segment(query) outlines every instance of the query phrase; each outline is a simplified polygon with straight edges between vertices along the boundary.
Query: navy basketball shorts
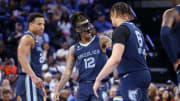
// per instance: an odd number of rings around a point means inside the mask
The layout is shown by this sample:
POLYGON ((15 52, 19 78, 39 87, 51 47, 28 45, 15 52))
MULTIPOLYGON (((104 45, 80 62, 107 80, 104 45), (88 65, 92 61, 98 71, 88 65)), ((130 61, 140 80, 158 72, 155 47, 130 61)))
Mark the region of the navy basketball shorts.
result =
POLYGON ((149 85, 151 81, 151 78, 150 71, 146 70, 142 70, 144 71, 140 71, 129 73, 126 74, 121 77, 120 76, 120 81, 119 86, 117 91, 116 96, 113 100, 114 101, 149 101, 149 100, 147 96, 147 92, 149 85))
POLYGON ((16 88, 17 92, 17 95, 15 95, 19 98, 20 97, 22 101, 43 101, 43 92, 41 88, 36 88, 30 77, 27 75, 20 75, 18 80, 16 88))
POLYGON ((93 88, 94 82, 89 81, 91 82, 85 81, 80 83, 79 82, 79 86, 77 94, 77 101, 106 101, 102 98, 107 95, 104 90, 106 90, 104 85, 102 88, 102 90, 98 90, 97 93, 98 91, 99 98, 98 98, 94 95, 93 88))

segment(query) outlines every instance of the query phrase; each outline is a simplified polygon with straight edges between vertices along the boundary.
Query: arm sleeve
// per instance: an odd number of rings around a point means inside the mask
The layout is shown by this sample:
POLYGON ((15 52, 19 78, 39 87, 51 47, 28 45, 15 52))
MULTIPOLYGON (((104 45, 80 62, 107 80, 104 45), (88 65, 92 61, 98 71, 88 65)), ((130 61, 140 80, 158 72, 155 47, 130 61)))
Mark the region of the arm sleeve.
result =
POLYGON ((127 42, 129 38, 130 32, 129 28, 126 26, 122 25, 118 27, 118 29, 117 27, 113 33, 112 38, 113 44, 118 43, 120 43, 126 45, 127 42))

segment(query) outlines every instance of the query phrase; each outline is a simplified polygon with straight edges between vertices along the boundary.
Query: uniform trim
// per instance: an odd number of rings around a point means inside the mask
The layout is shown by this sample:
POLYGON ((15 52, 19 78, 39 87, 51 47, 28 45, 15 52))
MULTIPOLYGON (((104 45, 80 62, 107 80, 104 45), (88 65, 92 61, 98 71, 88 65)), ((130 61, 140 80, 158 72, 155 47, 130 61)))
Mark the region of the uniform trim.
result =
POLYGON ((122 96, 115 96, 113 99, 113 101, 123 101, 123 100, 122 96))
POLYGON ((33 101, 38 101, 37 98, 37 93, 36 88, 34 83, 32 82, 33 95, 33 101))
POLYGON ((96 36, 94 36, 90 42, 86 44, 81 43, 79 42, 80 45, 86 47, 91 44, 94 40, 96 36))
POLYGON ((27 101, 31 101, 31 97, 30 90, 31 92, 30 85, 30 79, 28 75, 27 74, 25 80, 26 78, 25 82, 26 80, 26 93, 27 91, 26 95, 26 99, 27 101))
POLYGON ((28 101, 27 96, 27 88, 26 83, 27 85, 26 81, 27 81, 25 76, 25 87, 26 97, 26 101, 28 101))

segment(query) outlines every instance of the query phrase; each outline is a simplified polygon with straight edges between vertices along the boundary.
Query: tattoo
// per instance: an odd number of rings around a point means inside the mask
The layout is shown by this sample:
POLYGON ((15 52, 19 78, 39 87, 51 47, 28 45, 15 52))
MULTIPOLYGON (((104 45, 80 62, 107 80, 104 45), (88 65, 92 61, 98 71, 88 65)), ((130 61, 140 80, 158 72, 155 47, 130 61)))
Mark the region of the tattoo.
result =
POLYGON ((106 36, 102 36, 100 40, 100 45, 103 51, 104 50, 106 49, 104 48, 111 48, 111 39, 106 36))
POLYGON ((61 79, 57 86, 57 89, 58 91, 62 89, 65 84, 69 79, 72 73, 73 68, 75 63, 74 48, 74 46, 72 46, 69 51, 67 60, 66 69, 63 74, 61 79))

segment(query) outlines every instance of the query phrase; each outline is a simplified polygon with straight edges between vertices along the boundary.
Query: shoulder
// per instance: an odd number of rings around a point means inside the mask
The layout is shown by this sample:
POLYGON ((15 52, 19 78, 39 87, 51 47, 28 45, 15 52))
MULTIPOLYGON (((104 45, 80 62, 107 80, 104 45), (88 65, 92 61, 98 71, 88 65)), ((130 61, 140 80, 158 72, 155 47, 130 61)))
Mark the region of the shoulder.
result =
POLYGON ((172 9, 168 9, 163 13, 163 17, 173 17, 178 14, 177 10, 174 8, 170 8, 172 9))
POLYGON ((75 50, 75 45, 72 45, 69 49, 69 53, 74 54, 75 50))
POLYGON ((21 38, 20 43, 27 43, 28 44, 29 43, 30 44, 34 42, 34 40, 32 36, 28 35, 25 35, 21 38))
POLYGON ((114 33, 126 32, 127 30, 129 33, 130 29, 128 26, 129 25, 123 25, 125 24, 121 25, 115 29, 114 33))

